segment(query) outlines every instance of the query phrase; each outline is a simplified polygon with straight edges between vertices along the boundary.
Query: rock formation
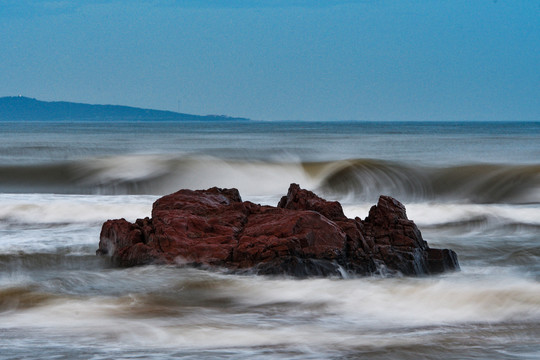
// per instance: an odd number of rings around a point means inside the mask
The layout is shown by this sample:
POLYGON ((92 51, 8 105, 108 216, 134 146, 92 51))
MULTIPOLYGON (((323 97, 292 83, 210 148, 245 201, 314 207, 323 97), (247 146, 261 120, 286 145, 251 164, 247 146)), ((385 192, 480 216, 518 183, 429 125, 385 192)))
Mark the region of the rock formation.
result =
POLYGON ((366 220, 350 219, 345 216, 339 202, 326 201, 310 191, 302 189, 296 184, 291 184, 287 195, 282 198, 277 207, 258 205, 241 199, 237 189, 182 190, 159 199, 153 204, 152 218, 138 219, 134 224, 124 220, 109 220, 103 224, 97 254, 110 256, 118 266, 131 266, 149 264, 176 264, 224 268, 239 272, 251 272, 259 274, 282 274, 300 277, 353 274, 366 275, 378 273, 412 275, 424 275, 459 269, 457 257, 453 250, 431 249, 423 239, 415 223, 407 218, 405 208, 399 201, 387 196, 381 196, 377 205, 372 207, 366 220))

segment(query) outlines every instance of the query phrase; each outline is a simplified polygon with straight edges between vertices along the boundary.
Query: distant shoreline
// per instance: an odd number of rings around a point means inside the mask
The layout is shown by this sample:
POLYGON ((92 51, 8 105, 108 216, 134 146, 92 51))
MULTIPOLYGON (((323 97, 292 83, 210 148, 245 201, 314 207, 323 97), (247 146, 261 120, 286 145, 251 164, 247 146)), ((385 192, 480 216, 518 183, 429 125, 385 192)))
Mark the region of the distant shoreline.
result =
POLYGON ((22 96, 0 97, 0 121, 202 121, 206 122, 249 121, 251 120, 246 118, 231 117, 223 115, 197 115, 181 113, 170 111, 157 110, 118 105, 97 105, 81 103, 58 101, 48 102, 22 96))

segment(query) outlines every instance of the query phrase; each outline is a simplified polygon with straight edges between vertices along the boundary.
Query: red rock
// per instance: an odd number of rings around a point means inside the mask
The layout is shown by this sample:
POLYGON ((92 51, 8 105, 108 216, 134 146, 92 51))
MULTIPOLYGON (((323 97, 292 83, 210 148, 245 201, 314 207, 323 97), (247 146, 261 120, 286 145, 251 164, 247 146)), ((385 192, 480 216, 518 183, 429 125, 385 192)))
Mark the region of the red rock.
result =
POLYGON ((365 220, 347 218, 338 202, 327 201, 293 183, 287 195, 281 199, 277 207, 262 206, 242 201, 237 189, 182 190, 158 199, 153 205, 152 218, 139 219, 133 224, 123 219, 105 221, 101 233, 98 254, 111 256, 112 260, 121 266, 129 266, 156 263, 203 265, 226 268, 236 271, 250 271, 261 274, 286 274, 296 276, 315 276, 340 275, 345 271, 356 274, 366 275, 379 272, 412 275, 430 274, 459 269, 456 254, 450 250, 430 249, 415 224, 407 218, 404 206, 392 197, 381 196, 377 205, 373 207, 365 220))
POLYGON ((330 220, 334 221, 347 220, 340 203, 336 201, 327 201, 319 197, 310 191, 301 189, 298 184, 291 184, 287 196, 282 197, 277 207, 295 210, 309 210, 317 212, 321 214, 330 220))

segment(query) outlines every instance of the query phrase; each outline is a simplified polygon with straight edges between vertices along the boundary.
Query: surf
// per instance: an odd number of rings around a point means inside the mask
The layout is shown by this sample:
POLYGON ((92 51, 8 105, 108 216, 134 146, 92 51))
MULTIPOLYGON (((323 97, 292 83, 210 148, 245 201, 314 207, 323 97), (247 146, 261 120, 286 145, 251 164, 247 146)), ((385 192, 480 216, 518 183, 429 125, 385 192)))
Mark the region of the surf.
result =
POLYGON ((166 194, 182 188, 199 189, 215 186, 228 188, 235 187, 247 195, 275 195, 281 193, 293 181, 328 196, 344 200, 373 201, 381 194, 389 195, 404 201, 451 201, 479 203, 540 204, 540 165, 487 164, 483 163, 443 166, 414 165, 407 162, 396 162, 374 159, 353 159, 316 162, 290 161, 270 161, 239 159, 233 160, 216 157, 189 154, 181 155, 133 155, 98 157, 46 164, 0 165, 0 191, 16 193, 38 192, 45 193, 120 195, 125 194, 166 194))

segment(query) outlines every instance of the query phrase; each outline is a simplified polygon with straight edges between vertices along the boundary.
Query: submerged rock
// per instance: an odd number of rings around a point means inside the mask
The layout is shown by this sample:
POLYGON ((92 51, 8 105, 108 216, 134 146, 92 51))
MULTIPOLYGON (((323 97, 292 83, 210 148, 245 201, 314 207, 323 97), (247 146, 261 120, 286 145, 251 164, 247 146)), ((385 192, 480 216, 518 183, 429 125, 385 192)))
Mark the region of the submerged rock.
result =
POLYGON ((277 207, 258 205, 241 199, 237 189, 182 190, 158 199, 153 205, 151 218, 139 219, 133 224, 124 219, 109 220, 103 224, 97 254, 110 256, 118 266, 131 266, 149 264, 185 264, 195 266, 219 267, 241 272, 252 272, 260 274, 285 274, 299 277, 341 275, 345 272, 362 275, 381 273, 411 275, 425 275, 460 269, 454 250, 431 249, 423 239, 414 221, 408 220, 404 205, 389 196, 381 196, 377 205, 373 206, 365 220, 346 218, 339 202, 324 200, 310 191, 302 189, 296 184, 291 184, 287 195, 282 198, 277 207))

